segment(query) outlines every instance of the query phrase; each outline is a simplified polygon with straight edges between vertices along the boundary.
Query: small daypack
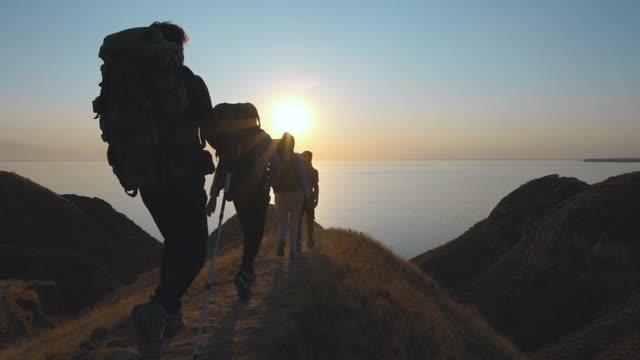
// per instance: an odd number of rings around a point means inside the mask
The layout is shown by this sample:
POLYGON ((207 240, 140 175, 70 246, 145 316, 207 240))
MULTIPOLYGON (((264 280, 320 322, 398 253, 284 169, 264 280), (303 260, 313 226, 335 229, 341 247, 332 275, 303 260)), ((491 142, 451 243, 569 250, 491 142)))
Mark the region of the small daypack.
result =
POLYGON ((217 155, 222 159, 220 166, 232 172, 231 184, 227 199, 232 200, 236 199, 244 193, 248 194, 260 187, 269 187, 269 163, 271 155, 274 151, 274 146, 271 137, 260 128, 260 120, 258 112, 254 105, 250 103, 240 103, 234 104, 222 103, 213 107, 213 116, 212 127, 203 127, 204 137, 216 150, 217 155))
POLYGON ((271 185, 275 192, 291 192, 302 188, 299 180, 295 162, 295 155, 292 155, 290 159, 280 159, 280 167, 278 175, 273 179, 271 185))
POLYGON ((100 49, 99 56, 104 62, 101 68, 102 78, 100 95, 93 101, 93 110, 99 118, 103 141, 108 143, 107 159, 125 191, 131 196, 135 196, 140 187, 148 185, 163 186, 179 173, 170 161, 170 147, 165 145, 171 141, 172 135, 176 133, 188 104, 185 88, 181 75, 181 66, 178 59, 179 51, 175 44, 166 40, 160 30, 150 27, 129 29, 106 36, 100 49))

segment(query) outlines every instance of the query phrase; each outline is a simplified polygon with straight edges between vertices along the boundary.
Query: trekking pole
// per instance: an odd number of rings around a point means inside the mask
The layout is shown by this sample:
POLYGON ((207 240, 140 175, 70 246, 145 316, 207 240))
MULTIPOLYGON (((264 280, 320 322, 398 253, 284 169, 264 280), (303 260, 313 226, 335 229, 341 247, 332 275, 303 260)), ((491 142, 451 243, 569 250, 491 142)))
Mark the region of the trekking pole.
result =
POLYGON ((215 261, 222 230, 221 226, 222 224, 228 189, 229 190, 231 175, 229 171, 226 175, 223 197, 223 201, 221 206, 217 231, 213 250, 211 263, 209 268, 207 281, 205 289, 204 300, 202 305, 201 314, 195 346, 194 347, 193 360, 197 360, 198 359, 202 336, 204 323, 206 316, 208 301, 212 285, 215 261))

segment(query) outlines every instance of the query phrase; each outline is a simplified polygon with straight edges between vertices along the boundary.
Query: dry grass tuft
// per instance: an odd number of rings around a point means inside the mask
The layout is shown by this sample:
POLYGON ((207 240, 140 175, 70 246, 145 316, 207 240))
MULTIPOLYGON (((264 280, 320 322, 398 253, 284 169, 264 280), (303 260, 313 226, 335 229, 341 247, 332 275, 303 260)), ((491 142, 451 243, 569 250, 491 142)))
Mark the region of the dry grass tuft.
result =
POLYGON ((79 347, 82 343, 89 339, 92 333, 99 328, 111 329, 126 319, 131 308, 136 304, 148 299, 149 288, 136 292, 118 300, 112 304, 95 308, 77 319, 71 320, 42 335, 34 337, 18 343, 0 352, 0 360, 19 359, 44 360, 54 355, 68 354, 79 347))

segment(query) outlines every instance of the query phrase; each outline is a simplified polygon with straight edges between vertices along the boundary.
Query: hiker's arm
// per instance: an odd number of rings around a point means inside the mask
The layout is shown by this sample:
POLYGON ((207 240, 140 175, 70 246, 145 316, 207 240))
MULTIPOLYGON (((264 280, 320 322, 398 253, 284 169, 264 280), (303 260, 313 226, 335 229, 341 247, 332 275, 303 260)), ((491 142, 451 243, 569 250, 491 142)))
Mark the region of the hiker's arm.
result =
POLYGON ((211 137, 214 127, 213 107, 209 91, 203 79, 198 76, 194 76, 192 87, 189 109, 191 113, 190 118, 194 120, 200 129, 200 134, 202 139, 205 140, 213 147, 211 137))
POLYGON ((257 157, 257 162, 255 168, 258 173, 256 174, 258 178, 262 178, 265 174, 265 172, 270 171, 270 167, 272 155, 272 140, 270 136, 265 132, 261 130, 258 136, 259 142, 256 147, 257 157))
POLYGON ((220 191, 224 189, 226 176, 228 171, 223 160, 220 160, 218 167, 215 173, 210 191, 210 197, 218 197, 220 191))
POLYGON ((269 145, 269 166, 271 181, 272 185, 280 175, 281 167, 281 163, 280 158, 275 148, 275 146, 273 143, 269 145))
POLYGON ((313 201, 311 190, 308 177, 306 171, 303 160, 298 156, 294 154, 294 166, 296 167, 296 171, 301 184, 302 190, 304 194, 305 200, 309 203, 313 201))
POLYGON ((221 190, 224 189, 227 171, 222 160, 221 160, 217 169, 214 175, 210 191, 210 198, 206 206, 207 214, 209 217, 214 213, 217 206, 217 199, 221 190))
POLYGON ((313 202, 314 208, 317 207, 319 200, 319 182, 315 182, 313 189, 313 202))

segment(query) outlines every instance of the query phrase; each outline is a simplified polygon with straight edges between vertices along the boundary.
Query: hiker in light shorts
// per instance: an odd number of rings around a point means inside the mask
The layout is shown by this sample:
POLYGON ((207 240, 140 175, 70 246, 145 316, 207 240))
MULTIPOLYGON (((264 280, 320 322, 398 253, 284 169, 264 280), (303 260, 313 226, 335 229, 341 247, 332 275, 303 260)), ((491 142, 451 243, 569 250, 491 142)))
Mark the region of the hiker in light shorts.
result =
POLYGON ((278 225, 279 242, 277 250, 277 256, 284 256, 285 239, 288 233, 289 245, 289 258, 294 259, 297 252, 301 255, 301 249, 296 252, 296 240, 298 236, 300 211, 303 203, 312 203, 310 189, 303 161, 300 155, 294 152, 295 144, 295 138, 290 134, 285 132, 275 148, 280 160, 280 167, 277 174, 274 174, 271 184, 274 190, 276 204, 278 215, 278 225))

